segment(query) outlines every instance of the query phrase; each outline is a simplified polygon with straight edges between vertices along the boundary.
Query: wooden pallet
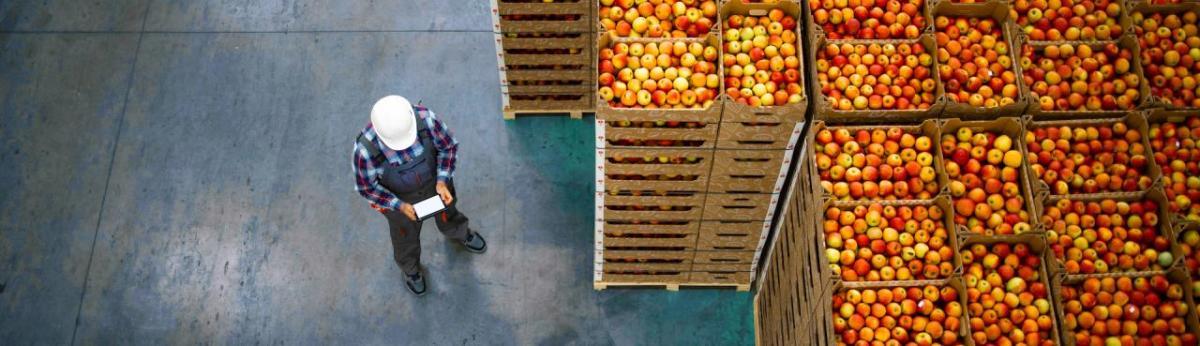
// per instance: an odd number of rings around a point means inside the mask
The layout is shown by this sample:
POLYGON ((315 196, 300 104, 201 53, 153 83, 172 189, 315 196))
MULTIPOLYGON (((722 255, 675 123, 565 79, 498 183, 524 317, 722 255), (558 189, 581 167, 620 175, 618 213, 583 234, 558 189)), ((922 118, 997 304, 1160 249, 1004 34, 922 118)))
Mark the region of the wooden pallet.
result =
POLYGON ((585 113, 592 113, 594 112, 575 109, 577 110, 507 110, 503 111, 504 120, 513 120, 519 117, 530 116, 543 116, 559 114, 567 114, 573 119, 582 119, 585 113))
POLYGON ((671 291, 678 291, 682 287, 686 289, 694 288, 699 289, 708 288, 712 289, 731 288, 736 289, 736 291, 749 291, 751 285, 747 284, 724 284, 686 283, 660 283, 638 282, 627 283, 611 282, 594 282, 594 290, 604 290, 610 288, 662 288, 671 291))

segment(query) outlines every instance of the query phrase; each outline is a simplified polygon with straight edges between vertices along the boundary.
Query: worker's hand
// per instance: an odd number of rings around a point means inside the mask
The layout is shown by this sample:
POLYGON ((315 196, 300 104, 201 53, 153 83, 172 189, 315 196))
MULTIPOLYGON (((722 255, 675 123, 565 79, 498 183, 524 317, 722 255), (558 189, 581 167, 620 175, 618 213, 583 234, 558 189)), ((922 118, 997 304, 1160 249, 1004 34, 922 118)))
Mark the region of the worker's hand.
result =
POLYGON ((455 200, 451 193, 446 183, 439 180, 436 185, 436 190, 438 194, 442 199, 443 203, 448 206, 455 200))
POLYGON ((414 207, 411 204, 402 202, 400 206, 400 211, 407 217, 411 220, 416 221, 417 218, 414 207))

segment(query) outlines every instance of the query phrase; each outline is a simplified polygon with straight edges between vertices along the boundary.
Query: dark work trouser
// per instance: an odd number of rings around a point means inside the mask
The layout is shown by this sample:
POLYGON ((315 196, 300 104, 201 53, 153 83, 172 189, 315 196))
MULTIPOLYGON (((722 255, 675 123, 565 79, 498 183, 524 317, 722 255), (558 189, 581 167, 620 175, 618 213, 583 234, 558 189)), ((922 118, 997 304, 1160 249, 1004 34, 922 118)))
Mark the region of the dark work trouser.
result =
MULTIPOLYGON (((420 260, 421 250, 420 235, 422 227, 422 222, 411 220, 399 210, 388 210, 383 214, 388 220, 395 260, 405 274, 411 275, 417 273, 420 269, 420 260)), ((465 241, 470 231, 468 225, 468 218, 456 209, 458 195, 455 195, 455 200, 442 212, 433 216, 437 227, 444 236, 454 241, 465 241)), ((451 185, 452 195, 454 190, 451 185)))

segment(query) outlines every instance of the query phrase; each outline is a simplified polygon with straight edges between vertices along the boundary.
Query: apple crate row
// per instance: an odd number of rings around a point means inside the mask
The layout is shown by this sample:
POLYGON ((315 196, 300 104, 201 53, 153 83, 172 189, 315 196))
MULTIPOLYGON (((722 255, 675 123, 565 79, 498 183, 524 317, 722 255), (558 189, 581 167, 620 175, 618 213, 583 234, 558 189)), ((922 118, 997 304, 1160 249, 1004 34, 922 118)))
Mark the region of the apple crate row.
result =
POLYGON ((597 118, 611 121, 640 121, 751 122, 780 123, 803 121, 807 104, 803 89, 804 85, 799 27, 796 22, 801 10, 797 3, 749 4, 736 1, 721 5, 719 21, 707 34, 698 37, 646 38, 631 38, 617 33, 601 34, 598 42, 597 95, 597 118))
MULTIPOLYGON (((1187 21, 1195 17, 1194 3, 1164 6, 1130 2, 1131 19, 1138 24, 1123 35, 1106 36, 1103 40, 1095 38, 1091 30, 1081 40, 1072 29, 1070 36, 1076 41, 1039 40, 1038 31, 1017 29, 1004 2, 968 4, 934 1, 932 6, 936 59, 918 57, 916 66, 903 76, 925 76, 918 82, 892 88, 901 71, 875 62, 884 51, 897 51, 901 41, 861 40, 828 40, 819 27, 814 29, 813 73, 821 93, 815 102, 818 118, 833 121, 917 121, 930 118, 986 119, 1004 115, 1015 116, 1027 113, 1046 119, 1092 116, 1116 117, 1131 110, 1157 107, 1178 108, 1195 107, 1197 82, 1192 71, 1197 69, 1190 42, 1200 45, 1200 38, 1194 38, 1195 26, 1187 21), (927 62, 937 73, 914 71, 927 62), (979 71, 989 76, 972 76, 969 70, 979 71), (933 88, 933 95, 914 96, 933 88), (990 68, 975 68, 970 65, 989 64, 990 68), (978 50, 985 44, 998 49, 978 50), (897 108, 917 109, 897 112, 897 108)), ((909 50, 934 51, 926 44, 909 50)), ((1124 13, 1118 3, 1108 5, 1124 13)))
POLYGON ((1128 113, 1122 118, 1108 119, 1065 121, 1028 121, 1025 142, 1031 177, 1036 178, 1035 193, 1051 196, 1104 193, 1133 194, 1161 188, 1165 197, 1165 203, 1169 208, 1165 218, 1185 228, 1197 228, 1200 224, 1200 208, 1193 201, 1200 201, 1200 167, 1195 163, 1200 157, 1195 143, 1200 134, 1193 129, 1200 128, 1200 115, 1193 111, 1171 111, 1159 109, 1128 113))
POLYGON ((1006 235, 1035 231, 1033 221, 1037 220, 1036 205, 1024 159, 1025 155, 1018 141, 1024 136, 1024 130, 1017 118, 1002 118, 989 121, 927 120, 918 126, 906 125, 827 126, 821 122, 815 125, 812 147, 815 167, 824 195, 834 201, 929 201, 941 196, 950 197, 950 208, 942 208, 954 221, 949 233, 974 233, 992 235, 1006 235))
POLYGON ((810 27, 824 33, 832 40, 862 40, 915 39, 934 30, 934 23, 940 3, 954 3, 954 8, 987 7, 999 3, 1011 19, 996 18, 1016 25, 1015 29, 1028 35, 1035 41, 1099 41, 1114 40, 1122 35, 1129 26, 1130 21, 1120 0, 1077 0, 1057 1, 1035 0, 993 1, 969 0, 849 0, 809 0, 810 27))
POLYGON ((955 117, 967 119, 991 119, 1005 115, 1020 115, 1027 109, 1031 98, 1022 80, 1023 71, 1017 55, 1016 43, 1021 36, 1012 21, 1008 3, 996 2, 965 4, 944 1, 931 1, 929 30, 913 32, 923 34, 899 39, 877 40, 858 39, 848 40, 833 39, 820 28, 813 28, 813 72, 820 94, 815 101, 818 119, 840 122, 918 121, 942 117, 955 117))
POLYGON ((1009 344, 1052 345, 1057 343, 1060 337, 1058 320, 1051 295, 1051 277, 1043 260, 1046 247, 1045 240, 1031 233, 1010 237, 971 236, 965 238, 958 255, 962 258, 963 272, 935 280, 859 282, 834 282, 824 301, 824 307, 811 332, 819 344, 850 345, 868 341, 931 344, 1009 344))
MULTIPOLYGON (((1134 197, 1126 193, 1112 193, 1108 195, 1099 195, 1056 197, 1045 203, 1043 220, 1049 232, 1033 232, 997 237, 986 235, 967 235, 967 239, 982 239, 992 241, 1023 238, 1032 239, 1031 243, 1044 243, 1047 236, 1051 241, 1050 246, 1038 245, 1036 250, 1043 253, 1057 271, 1042 269, 1044 273, 1059 273, 1070 274, 1069 278, 1086 278, 1090 276, 1110 276, 1149 275, 1155 273, 1162 273, 1178 263, 1174 258, 1180 258, 1181 251, 1175 248, 1183 245, 1170 244, 1175 235, 1158 235, 1172 227, 1155 224, 1169 225, 1165 218, 1157 215, 1165 215, 1165 200, 1160 191, 1153 190, 1134 197), (1079 229, 1068 231, 1068 225, 1073 228, 1081 219, 1088 228, 1098 221, 1105 227, 1114 227, 1121 230, 1115 235, 1099 235, 1101 241, 1097 244, 1098 248, 1080 252, 1079 244, 1086 244, 1086 239, 1093 237, 1091 229, 1079 229), (1099 274, 1086 274, 1098 272, 1096 257, 1105 258, 1111 257, 1116 266, 1100 266, 1099 274), (1109 247, 1115 242, 1122 243, 1121 250, 1110 252, 1109 247), (1143 269, 1153 269, 1148 272, 1143 269), (1085 243, 1078 242, 1085 239, 1085 243), (1055 251, 1044 252, 1050 249, 1055 251), (1091 215, 1108 213, 1104 215, 1091 215)), ((971 334, 974 339, 982 338, 990 341, 995 332, 987 327, 981 335, 979 330, 971 334)), ((975 240, 962 240, 964 249, 971 249, 972 252, 987 248, 969 245, 975 240)), ((961 260, 964 264, 966 278, 970 282, 971 261, 961 260)), ((1199 236, 1193 233, 1188 236, 1193 243, 1200 243, 1199 236)), ((1152 334, 1148 328, 1143 336, 1150 339, 1152 334)), ((1000 330, 1000 335, 1013 335, 1007 330, 1000 330)), ((1183 333, 1176 327, 1170 331, 1176 334, 1183 333)), ((1194 260, 1188 269, 1197 267, 1194 260)), ((1063 324, 1073 329, 1076 324, 1063 324)), ((1190 336, 1174 336, 1174 338, 1190 338, 1190 336)), ((1182 281, 1185 287, 1189 281, 1182 281)))

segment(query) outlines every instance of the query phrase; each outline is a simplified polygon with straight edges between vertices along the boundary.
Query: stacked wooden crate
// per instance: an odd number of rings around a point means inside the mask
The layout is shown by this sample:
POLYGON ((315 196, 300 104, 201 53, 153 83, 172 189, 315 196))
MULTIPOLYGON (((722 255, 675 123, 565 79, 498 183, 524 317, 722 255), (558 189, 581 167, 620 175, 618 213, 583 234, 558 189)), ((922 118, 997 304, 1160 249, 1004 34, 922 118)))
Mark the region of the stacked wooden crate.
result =
MULTIPOLYGON (((751 107, 729 97, 725 91, 725 71, 719 63, 715 66, 713 87, 706 93, 701 86, 697 103, 689 108, 630 107, 614 99, 606 82, 610 77, 599 71, 600 90, 597 103, 596 138, 596 215, 595 288, 656 285, 673 290, 683 286, 725 286, 748 291, 792 162, 794 151, 805 124, 806 99, 800 94, 795 102, 781 106, 751 107)), ((597 48, 602 60, 614 50, 679 43, 701 49, 711 48, 725 52, 719 23, 697 37, 630 38, 618 35, 615 23, 611 32, 603 25, 597 48)), ((721 22, 730 16, 766 16, 770 9, 782 9, 796 19, 802 11, 798 3, 751 4, 725 3, 711 22, 721 22)), ((798 28, 791 35, 799 36, 798 28)))
POLYGON ((777 345, 791 345, 812 344, 811 325, 827 304, 824 300, 827 287, 824 278, 828 275, 826 267, 819 262, 822 253, 816 249, 816 242, 813 238, 818 221, 813 212, 819 209, 822 200, 812 156, 803 148, 794 183, 785 192, 786 203, 781 210, 779 221, 773 232, 774 238, 763 250, 766 258, 757 285, 758 292, 755 297, 755 326, 756 344, 777 345))
POLYGON ((493 27, 502 97, 502 108, 505 119, 513 119, 520 115, 549 114, 568 114, 573 118, 581 118, 583 113, 593 111, 594 89, 593 71, 595 63, 595 20, 592 0, 557 0, 550 2, 539 0, 492 0, 493 27))

